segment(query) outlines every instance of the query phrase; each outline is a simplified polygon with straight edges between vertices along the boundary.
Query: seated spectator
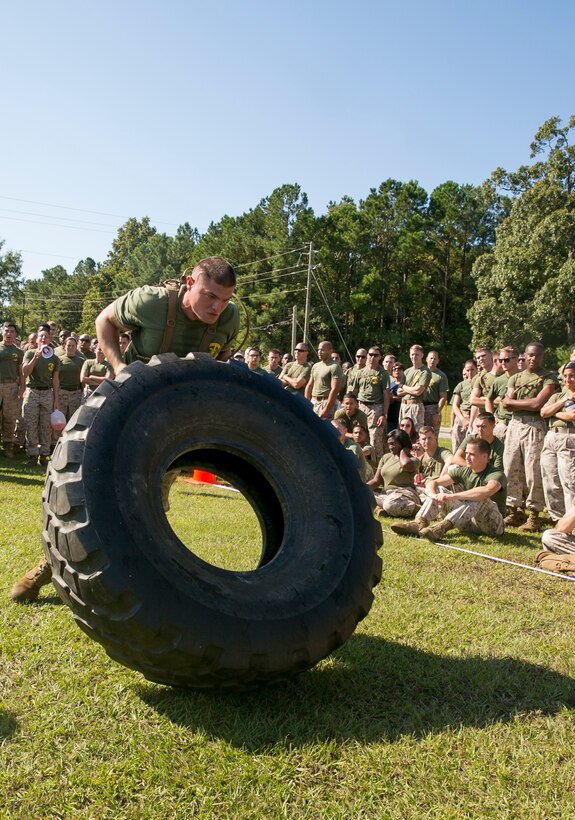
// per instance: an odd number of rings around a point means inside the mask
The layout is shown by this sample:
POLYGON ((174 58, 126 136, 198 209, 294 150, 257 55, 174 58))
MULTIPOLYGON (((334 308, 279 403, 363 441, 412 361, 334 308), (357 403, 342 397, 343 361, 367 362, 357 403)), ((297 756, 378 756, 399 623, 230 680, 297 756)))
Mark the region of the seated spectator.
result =
POLYGON ((353 441, 361 447, 365 457, 374 474, 377 468, 377 460, 375 450, 370 443, 367 428, 359 424, 356 424, 353 429, 353 441))
POLYGON ((358 401, 354 393, 346 393, 342 403, 343 407, 336 411, 334 418, 342 420, 346 427, 346 437, 353 440, 353 429, 355 425, 360 425, 368 430, 368 420, 366 414, 358 408, 358 401))
POLYGON ((414 478, 419 468, 419 460, 412 456, 412 443, 406 432, 400 430, 390 432, 387 438, 388 447, 390 452, 382 456, 373 479, 366 483, 374 490, 378 516, 387 515, 394 517, 409 517, 414 514, 420 505, 419 497, 414 486, 414 478), (383 493, 375 491, 383 483, 383 493))
POLYGON ((571 553, 575 553, 575 502, 560 520, 559 519, 553 529, 548 529, 543 532, 541 540, 544 548, 552 552, 562 554, 571 553))
POLYGON ((465 454, 468 443, 478 437, 483 439, 489 443, 490 447, 490 463, 499 470, 503 470, 503 464, 504 442, 495 436, 496 419, 492 413, 484 412, 480 412, 476 417, 474 421, 474 434, 465 437, 453 455, 452 464, 464 467, 466 465, 465 454))
POLYGON ((414 445, 418 440, 418 434, 416 430, 415 424, 411 418, 406 416, 400 420, 399 425, 399 429, 407 433, 407 434, 414 445))
POLYGON ((373 477, 373 471, 367 462, 360 446, 350 439, 346 438, 346 430, 345 423, 340 419, 334 419, 331 423, 337 431, 340 442, 345 448, 351 450, 355 456, 358 462, 358 469, 363 482, 365 483, 373 477))
POLYGON ((425 495, 425 486, 432 479, 437 478, 446 471, 452 459, 452 452, 446 448, 439 446, 435 428, 427 425, 420 429, 418 442, 412 448, 412 453, 420 460, 420 470, 415 477, 415 481, 420 499, 423 500, 425 495))
POLYGON ((444 475, 430 481, 426 489, 427 498, 414 521, 392 525, 392 531, 402 535, 421 535, 432 541, 437 541, 453 527, 463 531, 494 536, 502 535, 504 531, 504 517, 506 510, 506 495, 507 481, 503 472, 489 464, 490 452, 489 443, 483 439, 477 438, 468 443, 466 450, 466 468, 451 464, 444 475), (441 522, 431 526, 431 522, 443 511, 447 513, 441 522), (451 492, 448 488, 456 484, 463 486, 463 491, 451 492))

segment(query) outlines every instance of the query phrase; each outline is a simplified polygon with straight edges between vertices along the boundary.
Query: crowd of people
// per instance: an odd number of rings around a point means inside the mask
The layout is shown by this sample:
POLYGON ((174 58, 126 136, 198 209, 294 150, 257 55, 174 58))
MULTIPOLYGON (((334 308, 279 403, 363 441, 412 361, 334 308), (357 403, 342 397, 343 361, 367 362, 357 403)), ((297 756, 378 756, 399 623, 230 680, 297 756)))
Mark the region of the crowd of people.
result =
MULTIPOLYGON (((17 446, 25 446, 29 466, 45 465, 58 434, 51 429, 50 415, 60 409, 68 419, 102 381, 120 372, 128 364, 168 350, 180 355, 203 350, 224 361, 233 357, 255 373, 278 379, 288 393, 304 395, 320 418, 332 423, 342 444, 355 455, 362 480, 373 492, 375 515, 410 519, 391 526, 399 534, 437 540, 452 528, 498 537, 508 525, 530 534, 544 529, 541 515, 545 509, 556 526, 543 534, 543 545, 557 552, 575 552, 573 503, 575 499, 575 351, 559 373, 544 369, 544 345, 532 341, 522 353, 512 344, 494 352, 483 346, 462 367, 462 379, 451 392, 450 448, 439 445, 441 418, 449 397, 448 377, 439 367, 439 352, 413 344, 409 351, 410 367, 376 345, 357 349, 354 363, 343 362, 330 341, 323 339, 317 347, 318 362, 310 363, 308 344, 299 341, 291 354, 270 348, 263 366, 261 350, 254 345, 232 354, 239 327, 239 311, 232 301, 236 271, 220 256, 202 260, 178 289, 145 286, 131 291, 108 306, 96 320, 97 338, 63 329, 57 335, 53 321, 42 325, 21 344, 14 323, 4 322, 0 347, 0 405, 4 456, 13 459, 17 446)), ((15 600, 33 599, 49 574, 42 562, 12 590, 15 600)))

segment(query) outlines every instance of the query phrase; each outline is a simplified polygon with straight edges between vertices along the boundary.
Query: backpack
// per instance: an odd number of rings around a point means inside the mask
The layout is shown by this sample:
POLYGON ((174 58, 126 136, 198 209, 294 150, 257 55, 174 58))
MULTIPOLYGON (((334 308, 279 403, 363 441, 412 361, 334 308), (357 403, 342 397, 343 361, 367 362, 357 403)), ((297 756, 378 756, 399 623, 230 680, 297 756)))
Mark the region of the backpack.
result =
POLYGON ((558 573, 562 573, 575 576, 575 554, 567 553, 556 553, 545 550, 541 550, 537 555, 535 559, 535 565, 539 568, 558 573))

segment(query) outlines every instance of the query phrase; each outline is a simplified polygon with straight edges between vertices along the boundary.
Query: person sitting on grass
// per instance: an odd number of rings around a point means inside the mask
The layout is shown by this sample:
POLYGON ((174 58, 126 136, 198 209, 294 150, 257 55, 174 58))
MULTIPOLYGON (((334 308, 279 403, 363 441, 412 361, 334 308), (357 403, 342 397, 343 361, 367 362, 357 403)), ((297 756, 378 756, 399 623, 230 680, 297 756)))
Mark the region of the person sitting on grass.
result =
POLYGON ((490 446, 490 463, 498 470, 503 470, 503 464, 504 442, 495 436, 496 419, 494 415, 486 411, 482 411, 475 416, 474 425, 474 433, 465 437, 453 455, 452 460, 452 464, 464 467, 466 466, 465 455, 467 446, 470 441, 477 437, 484 439, 490 446))
POLYGON ((571 553, 575 553, 575 501, 568 511, 556 523, 554 528, 545 530, 542 535, 541 540, 543 547, 548 551, 561 554, 571 553))
POLYGON ((408 517, 412 516, 420 507, 420 501, 414 485, 414 478, 420 467, 419 460, 412 455, 412 443, 408 434, 401 430, 394 430, 387 436, 387 443, 390 452, 382 456, 375 474, 374 478, 366 483, 374 490, 377 516, 408 517), (375 492, 383 484, 383 492, 375 492))
POLYGON ((345 422, 341 419, 334 419, 331 423, 337 432, 340 443, 347 449, 351 450, 358 461, 358 469, 363 482, 366 483, 373 475, 373 471, 367 462, 360 446, 350 439, 346 438, 346 427, 345 422))
POLYGON ((439 446, 435 428, 427 425, 420 428, 418 441, 412 446, 412 454, 420 460, 420 470, 415 477, 416 488, 421 501, 425 500, 425 486, 433 479, 437 478, 445 472, 452 459, 452 454, 449 449, 439 446))
POLYGON ((418 439, 418 434, 416 430, 415 424, 411 418, 406 416, 400 420, 399 425, 399 429, 405 431, 409 437, 412 443, 416 443, 418 439))
POLYGON ((466 467, 451 464, 444 475, 430 481, 426 489, 427 498, 418 513, 414 521, 394 524, 390 528, 397 534, 423 536, 432 541, 437 541, 453 527, 463 531, 499 537, 504 531, 504 515, 506 511, 506 496, 507 480, 503 472, 490 465, 490 444, 482 438, 476 438, 469 441, 465 453, 466 467), (435 525, 430 524, 443 511, 447 512, 444 519, 435 525), (456 484, 464 486, 462 491, 452 492, 449 488, 456 484))
POLYGON ((372 469, 372 478, 377 468, 377 461, 374 448, 370 443, 367 428, 360 424, 356 424, 353 429, 352 433, 353 441, 360 446, 368 464, 372 469))

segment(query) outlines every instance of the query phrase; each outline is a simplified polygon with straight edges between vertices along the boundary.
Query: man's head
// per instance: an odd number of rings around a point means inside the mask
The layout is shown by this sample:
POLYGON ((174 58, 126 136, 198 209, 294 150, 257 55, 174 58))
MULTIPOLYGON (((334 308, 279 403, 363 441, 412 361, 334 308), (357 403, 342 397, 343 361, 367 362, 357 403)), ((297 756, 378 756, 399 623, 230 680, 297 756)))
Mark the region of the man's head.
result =
POLYGON ((476 349, 475 356, 479 370, 487 372, 491 371, 493 364, 493 354, 490 348, 486 347, 481 347, 476 349))
POLYGON ((545 352, 544 346, 539 342, 532 342, 525 347, 525 356, 526 370, 529 372, 533 372, 537 370, 542 366, 545 352))
POLYGON ((121 353, 123 354, 129 345, 131 340, 129 332, 122 331, 119 335, 119 345, 121 353))
POLYGON ((281 360, 282 366, 284 366, 288 363, 292 362, 294 360, 292 354, 288 352, 284 353, 281 360))
POLYGON ((510 346, 502 348, 499 352, 499 361, 505 373, 509 376, 514 375, 518 370, 518 366, 517 361, 519 353, 516 347, 510 346))
POLYGON ((344 409, 346 413, 350 418, 354 416, 357 411, 358 407, 358 401, 354 393, 346 393, 343 399, 342 404, 344 409))
POLYGON ((57 325, 54 321, 50 321, 47 323, 49 328, 50 339, 52 339, 55 334, 57 329, 57 325))
POLYGON ((347 429, 345 423, 339 419, 334 419, 331 423, 338 433, 338 437, 341 443, 345 443, 347 429))
POLYGON ((71 358, 76 355, 77 351, 77 341, 71 335, 66 338, 64 345, 64 349, 66 356, 71 358))
POLYGON ((575 360, 570 360, 565 366, 563 370, 563 382, 566 388, 571 392, 575 391, 575 360))
POLYGON ((463 380, 472 380, 477 374, 478 369, 476 364, 474 360, 470 359, 465 362, 463 370, 463 380))
POLYGON ((275 349, 269 349, 267 356, 268 365, 271 370, 276 370, 280 363, 281 354, 279 350, 275 349))
POLYGON ((401 382, 404 374, 404 365, 400 362, 396 361, 392 368, 392 375, 396 382, 401 382))
POLYGON ((206 324, 214 324, 231 300, 236 282, 236 276, 234 268, 223 257, 210 257, 200 261, 193 269, 191 275, 186 277, 186 290, 181 303, 183 311, 187 318, 193 321, 199 321, 206 324))
POLYGON ((30 333, 27 338, 27 343, 28 349, 33 349, 37 348, 37 331, 30 333))
POLYGON ((39 329, 37 333, 37 337, 36 339, 38 349, 50 344, 50 334, 49 330, 45 329, 39 329))
POLYGON ((2 338, 3 344, 8 345, 13 345, 16 338, 17 330, 15 324, 11 322, 7 321, 2 324, 2 338))
POLYGON ((308 354, 308 346, 303 342, 298 342, 295 347, 294 350, 296 361, 301 364, 306 362, 308 354))
POLYGON ((519 372, 524 370, 525 368, 525 353, 520 351, 519 354, 517 362, 518 366, 518 370, 519 372))
POLYGON ((488 465, 490 454, 490 444, 485 440, 481 438, 474 438, 469 441, 466 448, 465 457, 467 466, 476 473, 480 473, 484 471, 488 465))
POLYGON ((355 442, 362 446, 369 441, 369 437, 366 428, 358 424, 353 427, 352 435, 355 442))
POLYGON ((376 346, 371 346, 368 351, 367 358, 367 368, 374 370, 378 368, 380 364, 381 358, 381 354, 380 349, 376 346))
POLYGON ((70 335, 71 337, 71 331, 69 330, 63 329, 59 332, 58 337, 58 339, 61 346, 64 346, 66 340, 70 335))
POLYGON ((341 366, 341 358, 340 354, 335 351, 333 351, 330 358, 341 366))
POLYGON ((429 369, 433 371, 437 369, 439 362, 439 356, 438 351, 432 350, 427 353, 426 359, 426 363, 429 369))
POLYGON ((393 366, 396 362, 396 357, 392 354, 387 353, 383 358, 383 367, 386 369, 390 376, 392 376, 393 366))
POLYGON ((78 348, 80 352, 84 355, 91 350, 91 335, 83 333, 79 336, 78 341, 78 348))
POLYGON ((425 425, 421 427, 419 431, 419 442, 424 452, 429 455, 433 455, 437 449, 437 438, 435 430, 432 426, 425 425))
POLYGON ((318 349, 318 353, 321 361, 325 363, 331 360, 331 355, 333 351, 333 346, 331 342, 324 340, 320 343, 318 349))
POLYGON ((418 367, 421 366, 423 360, 424 352, 423 348, 419 345, 416 344, 411 346, 409 353, 410 359, 414 367, 418 367))
POLYGON ((259 349, 255 347, 249 347, 246 352, 246 361, 250 369, 255 370, 260 366, 261 357, 261 353, 259 349))
POLYGON ((355 363, 357 367, 362 368, 366 365, 367 355, 367 349, 363 348, 359 348, 355 355, 355 363))
POLYGON ((480 412, 476 417, 474 424, 474 432, 476 436, 487 441, 487 442, 492 443, 494 439, 494 429, 496 424, 496 420, 494 415, 488 412, 480 412))

